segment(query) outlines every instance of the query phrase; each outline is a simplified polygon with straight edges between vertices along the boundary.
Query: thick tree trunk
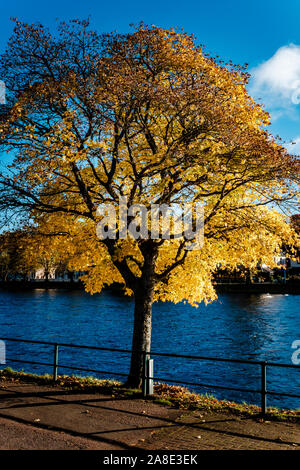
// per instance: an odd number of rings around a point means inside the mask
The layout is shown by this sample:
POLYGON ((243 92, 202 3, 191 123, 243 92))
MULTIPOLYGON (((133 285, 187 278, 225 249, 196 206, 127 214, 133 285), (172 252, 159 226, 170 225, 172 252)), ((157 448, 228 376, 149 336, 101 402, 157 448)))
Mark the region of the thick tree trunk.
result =
POLYGON ((147 256, 144 255, 145 259, 143 271, 142 275, 137 284, 134 292, 135 296, 134 325, 132 348, 131 364, 129 376, 127 382, 128 387, 140 388, 142 384, 142 380, 144 363, 144 352, 150 352, 151 340, 151 330, 152 310, 154 283, 154 268, 157 255, 152 252, 147 256))
POLYGON ((151 331, 152 309, 152 291, 144 292, 137 293, 135 300, 134 323, 134 329, 133 334, 131 364, 130 371, 127 383, 128 386, 136 388, 140 388, 142 384, 142 380, 144 363, 144 352, 150 352, 151 340, 151 331))

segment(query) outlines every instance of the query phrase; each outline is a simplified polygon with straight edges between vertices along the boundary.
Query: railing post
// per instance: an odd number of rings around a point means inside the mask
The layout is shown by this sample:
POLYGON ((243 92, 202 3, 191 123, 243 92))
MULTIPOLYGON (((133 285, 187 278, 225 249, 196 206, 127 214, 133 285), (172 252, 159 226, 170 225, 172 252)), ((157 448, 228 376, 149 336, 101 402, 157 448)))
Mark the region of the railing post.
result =
POLYGON ((266 362, 262 362, 261 365, 261 411, 263 416, 265 416, 267 407, 267 387, 266 368, 266 362))
POLYGON ((147 395, 153 395, 154 388, 153 387, 153 380, 154 374, 153 363, 153 359, 150 359, 150 355, 147 359, 147 395))
POLYGON ((143 354, 143 365, 144 363, 143 372, 143 379, 142 386, 143 396, 145 397, 149 395, 153 395, 153 377, 153 365, 153 360, 150 359, 150 355, 149 351, 148 353, 144 351, 143 354))
POLYGON ((142 388, 142 392, 144 397, 146 397, 147 393, 147 355, 146 351, 143 351, 143 371, 142 388))
POLYGON ((56 381, 57 381, 58 369, 58 344, 55 344, 54 347, 54 355, 53 372, 53 380, 56 381))

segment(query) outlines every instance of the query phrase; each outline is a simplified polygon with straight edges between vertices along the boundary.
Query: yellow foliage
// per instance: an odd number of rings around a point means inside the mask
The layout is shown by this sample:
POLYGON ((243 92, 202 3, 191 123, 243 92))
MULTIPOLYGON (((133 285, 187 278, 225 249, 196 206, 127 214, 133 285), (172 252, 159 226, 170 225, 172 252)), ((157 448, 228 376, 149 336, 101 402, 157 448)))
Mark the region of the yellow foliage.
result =
POLYGON ((185 299, 194 305, 202 301, 209 302, 216 297, 211 278, 219 263, 232 269, 238 265, 253 267, 259 261, 270 265, 283 244, 297 244, 296 235, 275 205, 295 198, 299 166, 297 159, 289 155, 263 128, 269 123, 269 115, 248 94, 246 88, 248 75, 243 68, 221 63, 205 54, 190 35, 143 24, 130 35, 99 35, 90 32, 84 22, 72 31, 72 45, 69 40, 70 32, 63 24, 59 43, 39 28, 18 23, 10 49, 8 79, 19 73, 19 58, 25 56, 32 65, 32 76, 25 77, 31 84, 20 88, 15 97, 16 101, 0 124, 1 145, 16 153, 11 168, 14 177, 0 176, 5 204, 25 209, 34 227, 38 228, 39 235, 27 244, 28 258, 34 258, 46 252, 54 258, 66 260, 69 268, 88 271, 83 278, 87 291, 94 293, 115 282, 123 284, 127 295, 143 289, 147 278, 147 257, 153 258, 154 269, 150 272, 154 290, 153 299, 176 302, 185 299), (119 196, 127 196, 129 204, 143 204, 149 209, 152 204, 193 202, 203 202, 205 211, 205 242, 201 250, 188 252, 181 246, 183 239, 159 241, 141 240, 99 240, 96 235, 97 207, 105 203, 118 204, 119 196), (32 42, 39 48, 44 47, 45 60, 41 64, 32 58, 32 42), (57 43, 60 56, 55 61, 48 51, 56 49, 57 43))

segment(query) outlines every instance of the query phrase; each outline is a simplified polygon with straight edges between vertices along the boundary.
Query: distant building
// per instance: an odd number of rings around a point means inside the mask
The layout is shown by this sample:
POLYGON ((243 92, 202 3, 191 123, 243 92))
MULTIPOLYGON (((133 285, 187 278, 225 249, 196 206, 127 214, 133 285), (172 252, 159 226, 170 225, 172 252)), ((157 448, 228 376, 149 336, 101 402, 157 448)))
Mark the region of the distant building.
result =
POLYGON ((81 276, 86 273, 83 271, 67 271, 69 270, 61 271, 54 268, 49 270, 48 275, 43 267, 35 271, 32 271, 29 273, 28 280, 37 282, 41 282, 47 280, 50 282, 78 282, 81 276))

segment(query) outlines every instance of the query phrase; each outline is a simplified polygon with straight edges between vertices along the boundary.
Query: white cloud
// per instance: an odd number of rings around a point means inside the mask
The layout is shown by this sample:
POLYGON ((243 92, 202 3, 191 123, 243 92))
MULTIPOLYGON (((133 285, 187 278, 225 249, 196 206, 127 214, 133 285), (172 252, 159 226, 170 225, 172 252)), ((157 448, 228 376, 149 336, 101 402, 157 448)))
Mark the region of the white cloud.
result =
POLYGON ((300 46, 292 44, 279 48, 273 56, 266 61, 250 71, 252 76, 250 84, 250 92, 256 99, 261 98, 262 102, 271 113, 273 121, 285 115, 293 119, 299 118, 297 106, 300 102, 300 46))

